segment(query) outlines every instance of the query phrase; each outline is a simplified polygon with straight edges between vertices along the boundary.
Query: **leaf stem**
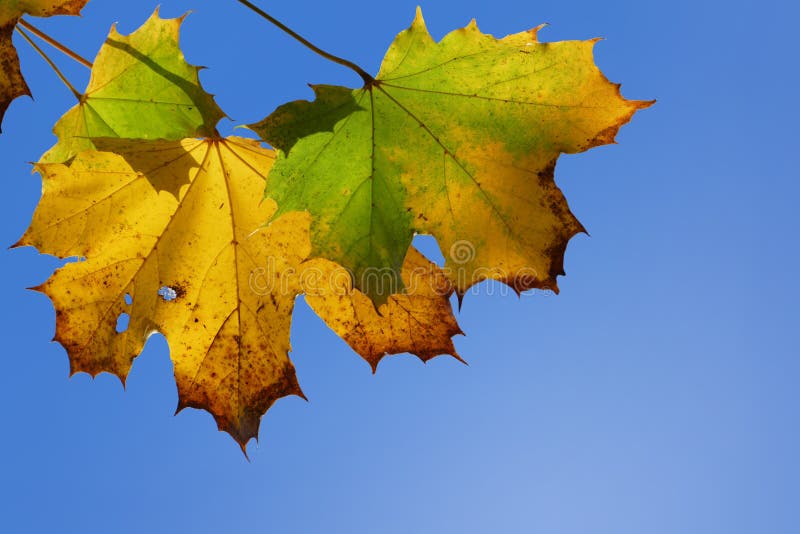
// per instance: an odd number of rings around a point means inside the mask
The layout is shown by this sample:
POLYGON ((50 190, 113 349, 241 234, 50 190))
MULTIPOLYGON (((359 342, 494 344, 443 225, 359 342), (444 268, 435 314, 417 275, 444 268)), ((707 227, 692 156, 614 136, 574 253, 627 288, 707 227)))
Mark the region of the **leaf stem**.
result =
POLYGON ((359 75, 367 86, 371 86, 375 83, 375 79, 368 73, 358 65, 352 62, 329 53, 316 46, 281 22, 270 15, 248 0, 237 0, 238 2, 247 7, 268 21, 317 54, 333 62, 346 67, 352 70, 359 75))
POLYGON ((84 97, 81 93, 77 91, 56 65, 22 28, 16 25, 15 29, 36 51, 48 64, 62 81, 70 90, 79 101, 84 97))
POLYGON ((90 69, 93 67, 92 63, 45 33, 23 19, 19 19, 18 25, 26 29, 72 59, 90 69))

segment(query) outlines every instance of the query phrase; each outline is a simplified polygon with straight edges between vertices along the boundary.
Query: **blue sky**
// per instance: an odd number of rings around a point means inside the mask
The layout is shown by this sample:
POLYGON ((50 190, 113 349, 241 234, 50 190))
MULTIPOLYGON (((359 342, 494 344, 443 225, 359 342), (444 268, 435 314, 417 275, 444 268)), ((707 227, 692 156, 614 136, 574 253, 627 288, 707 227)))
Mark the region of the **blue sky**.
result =
MULTIPOLYGON (((659 100, 621 131, 617 144, 560 159, 556 179, 591 236, 577 236, 569 246, 561 295, 499 296, 495 285, 467 298, 459 319, 467 335, 456 342, 469 367, 444 356, 424 365, 411 356, 390 357, 375 374, 300 301, 293 326, 293 360, 309 403, 292 397, 278 402, 262 421, 260 445, 250 444, 250 464, 206 413, 188 410, 173 418, 177 398, 165 340, 155 336, 135 364, 126 392, 112 376, 68 378, 67 354, 53 342, 54 312, 46 297, 23 289, 43 282, 57 263, 28 249, 0 252, 2 438, 0 442, 0 530, 4 532, 161 532, 400 533, 695 534, 796 533, 800 517, 798 298, 798 225, 793 208, 800 192, 794 146, 798 136, 796 23, 800 10, 787 2, 679 1, 674 2, 465 0, 423 3, 429 28, 437 38, 475 17, 483 30, 499 36, 549 22, 541 40, 606 37, 596 48, 597 63, 628 98, 659 100)), ((305 83, 359 83, 352 73, 316 57, 232 1, 161 0, 164 17, 194 10, 184 26, 183 44, 189 61, 208 66, 201 79, 230 116, 242 123, 260 120, 282 102, 312 96, 305 83)), ((27 227, 41 188, 29 165, 54 142, 49 130, 73 99, 43 63, 19 41, 24 70, 37 100, 18 99, 7 113, 0 142, 4 199, 0 217, 0 243, 11 246, 27 227)), ((271 2, 271 12, 320 45, 375 72, 392 37, 411 22, 416 2, 296 2, 271 2)), ((92 58, 113 20, 125 34, 142 24, 157 3, 91 0, 83 18, 40 21, 39 26, 92 58)), ((84 85, 87 73, 58 57, 71 79, 84 85)), ((422 238, 423 249, 435 253, 433 240, 422 238)))

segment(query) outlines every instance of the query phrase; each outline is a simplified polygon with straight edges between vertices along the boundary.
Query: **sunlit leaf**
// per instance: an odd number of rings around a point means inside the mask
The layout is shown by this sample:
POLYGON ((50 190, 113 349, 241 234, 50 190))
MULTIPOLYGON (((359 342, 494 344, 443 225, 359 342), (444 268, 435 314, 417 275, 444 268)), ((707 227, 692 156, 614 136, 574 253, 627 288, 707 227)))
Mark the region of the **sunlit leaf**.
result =
POLYGON ((418 13, 413 25, 394 40, 374 81, 358 89, 315 85, 316 101, 287 103, 252 128, 280 152, 265 194, 279 203, 280 211, 307 210, 313 215, 311 237, 314 254, 333 260, 354 272, 354 284, 379 305, 402 288, 401 265, 415 232, 435 235, 446 257, 445 269, 459 295, 483 279, 497 279, 520 291, 535 288, 556 290, 568 240, 582 229, 553 179, 558 156, 613 142, 618 129, 651 102, 625 100, 617 85, 610 83, 593 63, 595 40, 541 43, 535 30, 498 39, 480 32, 474 22, 435 43, 418 13), (392 282, 370 288, 369 273, 375 270, 391 273, 392 282))
POLYGON ((211 96, 202 89, 198 74, 200 68, 186 63, 179 45, 179 31, 185 17, 173 19, 161 19, 157 10, 144 25, 128 36, 121 35, 114 26, 94 62, 89 83, 80 102, 63 116, 53 128, 60 141, 41 158, 41 162, 58 163, 68 161, 80 151, 94 148, 93 138, 155 139, 176 140, 191 137, 214 136, 216 124, 224 115, 211 96))
POLYGON ((313 289, 312 304, 323 319, 374 366, 383 354, 412 351, 425 360, 441 353, 456 354, 450 338, 459 332, 448 299, 452 290, 432 266, 414 250, 409 256, 409 274, 420 277, 417 294, 405 295, 389 303, 378 316, 365 296, 337 284, 337 266, 328 262, 305 262, 310 251, 308 213, 290 212, 263 227, 275 212, 275 203, 258 199, 275 154, 250 140, 238 138, 146 142, 142 141, 98 140, 98 144, 117 153, 85 151, 69 164, 38 164, 44 179, 44 192, 32 224, 18 245, 31 245, 50 255, 84 258, 66 265, 39 289, 50 297, 56 309, 56 340, 67 349, 72 372, 111 372, 125 381, 133 361, 153 332, 164 334, 170 346, 181 407, 195 407, 211 411, 221 429, 230 433, 242 446, 258 434, 259 419, 275 400, 287 395, 303 395, 288 355, 292 312, 296 295, 313 289), (118 321, 123 314, 129 317, 127 328, 119 332, 118 321))

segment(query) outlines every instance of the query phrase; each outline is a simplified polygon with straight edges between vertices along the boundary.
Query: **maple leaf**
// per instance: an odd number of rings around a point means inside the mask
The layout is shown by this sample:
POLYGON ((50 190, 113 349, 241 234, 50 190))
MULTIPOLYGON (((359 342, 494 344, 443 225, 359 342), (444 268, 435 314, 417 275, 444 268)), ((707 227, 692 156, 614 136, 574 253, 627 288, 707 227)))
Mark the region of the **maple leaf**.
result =
POLYGON ((19 0, 0 2, 0 126, 7 109, 12 101, 19 96, 31 95, 30 90, 21 72, 18 55, 12 41, 12 35, 19 20, 25 14, 40 17, 48 17, 56 15, 77 15, 89 0, 19 0))
POLYGON ((314 217, 311 236, 314 254, 334 261, 354 272, 354 284, 378 304, 403 287, 400 268, 414 233, 434 234, 446 255, 446 271, 460 297, 472 285, 486 279, 500 280, 519 292, 533 288, 557 290, 557 276, 563 273, 563 260, 568 240, 583 229, 553 179, 558 155, 584 151, 592 147, 613 142, 618 129, 651 102, 625 100, 616 84, 609 83, 592 60, 595 40, 539 43, 536 29, 498 39, 480 32, 475 23, 453 32, 437 43, 430 37, 419 10, 411 28, 399 34, 386 54, 378 76, 359 89, 315 85, 316 101, 288 103, 251 128, 280 152, 265 194, 279 203, 279 213, 307 209, 314 217), (370 284, 370 272, 382 271, 392 283, 370 284))
POLYGON ((56 163, 68 161, 80 151, 95 148, 92 138, 158 139, 175 140, 191 137, 210 137, 215 135, 215 125, 225 116, 212 97, 202 89, 198 75, 200 68, 186 63, 179 44, 180 28, 186 16, 172 19, 162 19, 157 9, 141 27, 127 36, 121 35, 113 25, 94 62, 89 83, 79 102, 56 123, 54 130, 60 141, 41 158, 39 162, 56 163))
POLYGON ((383 356, 408 352, 415 355, 425 362, 439 355, 448 354, 463 362, 453 345, 452 337, 463 333, 453 315, 449 298, 454 290, 441 269, 412 246, 408 251, 401 272, 408 292, 394 295, 377 310, 366 295, 352 287, 352 275, 342 267, 328 260, 317 258, 305 262, 300 275, 306 302, 330 327, 370 364, 374 373, 383 356))
POLYGON ((264 227, 277 209, 272 201, 259 202, 275 154, 251 140, 233 137, 174 141, 95 140, 99 145, 117 152, 84 151, 68 165, 47 163, 36 165, 43 178, 43 196, 30 227, 17 245, 29 245, 59 257, 79 256, 85 260, 66 264, 38 289, 50 297, 56 309, 56 340, 67 349, 71 372, 115 373, 123 382, 150 334, 161 331, 169 342, 179 396, 179 406, 207 409, 244 450, 250 438, 257 437, 260 417, 279 398, 289 395, 303 396, 288 355, 292 312, 296 295, 313 288, 313 304, 319 315, 375 366, 382 352, 414 351, 425 360, 438 351, 456 354, 449 337, 459 332, 448 299, 450 287, 435 281, 442 279, 416 251, 409 254, 409 285, 412 271, 422 280, 417 294, 403 295, 382 309, 382 317, 360 314, 367 297, 351 291, 337 291, 333 283, 337 266, 328 262, 305 262, 310 251, 308 213, 287 213, 264 227), (127 329, 119 332, 116 324, 123 313, 129 316, 127 329), (338 316, 349 305, 357 322, 338 316), (419 332, 406 329, 413 321, 419 332))

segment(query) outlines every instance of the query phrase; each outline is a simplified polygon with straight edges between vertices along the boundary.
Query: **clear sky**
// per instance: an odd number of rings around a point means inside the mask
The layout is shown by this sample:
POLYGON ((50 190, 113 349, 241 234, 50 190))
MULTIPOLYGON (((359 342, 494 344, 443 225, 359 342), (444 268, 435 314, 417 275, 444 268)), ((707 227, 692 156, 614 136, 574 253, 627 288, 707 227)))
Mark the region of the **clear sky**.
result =
MULTIPOLYGON (((549 22, 541 40, 607 38, 596 47, 597 62, 612 81, 622 82, 625 97, 659 100, 620 132, 617 144, 560 159, 556 179, 591 236, 577 236, 569 246, 561 295, 500 296, 492 284, 467 298, 459 319, 467 335, 456 342, 469 367, 443 356, 426 365, 407 355, 386 359, 376 374, 299 301, 292 335, 294 364, 309 403, 292 397, 278 402, 262 421, 261 442, 250 446, 250 464, 207 413, 187 410, 173 418, 177 397, 165 340, 155 336, 135 364, 125 392, 113 376, 69 378, 65 350, 51 342, 55 316, 47 297, 23 289, 43 282, 58 262, 29 249, 5 251, 27 228, 41 189, 29 165, 54 142, 49 130, 73 99, 38 57, 19 41, 25 72, 37 100, 16 100, 7 114, 0 143, 4 196, 0 213, 0 329, 4 342, 0 357, 0 533, 254 532, 297 533, 795 534, 800 523, 800 383, 797 203, 800 190, 797 167, 797 7, 786 1, 606 1, 432 0, 422 6, 435 38, 476 18, 482 30, 500 36, 549 22)), ((160 0, 164 17, 194 10, 184 26, 183 44, 189 61, 208 66, 201 79, 230 116, 242 123, 260 120, 282 102, 312 96, 305 83, 359 83, 350 72, 316 57, 232 1, 160 0)), ((318 44, 375 72, 392 37, 411 22, 416 1, 260 2, 318 44)), ((127 34, 146 20, 157 2, 91 0, 83 18, 40 21, 40 27, 92 58, 113 20, 127 34)), ((59 57, 71 79, 84 85, 87 73, 59 57)), ((421 239, 425 251, 436 251, 431 239, 421 239)))

